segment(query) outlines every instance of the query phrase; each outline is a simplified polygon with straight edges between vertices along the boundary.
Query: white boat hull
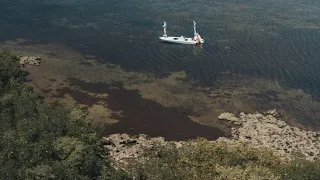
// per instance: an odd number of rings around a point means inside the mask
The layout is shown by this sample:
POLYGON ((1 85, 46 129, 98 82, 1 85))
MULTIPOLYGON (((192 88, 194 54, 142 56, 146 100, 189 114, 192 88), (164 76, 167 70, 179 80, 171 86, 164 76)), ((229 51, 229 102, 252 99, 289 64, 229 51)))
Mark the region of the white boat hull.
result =
MULTIPOLYGON (((162 41, 167 42, 173 43, 186 44, 199 44, 199 42, 191 38, 180 37, 176 37, 168 36, 170 37, 162 36, 164 37, 159 37, 162 41)), ((204 43, 204 39, 202 39, 201 38, 200 43, 204 43)))

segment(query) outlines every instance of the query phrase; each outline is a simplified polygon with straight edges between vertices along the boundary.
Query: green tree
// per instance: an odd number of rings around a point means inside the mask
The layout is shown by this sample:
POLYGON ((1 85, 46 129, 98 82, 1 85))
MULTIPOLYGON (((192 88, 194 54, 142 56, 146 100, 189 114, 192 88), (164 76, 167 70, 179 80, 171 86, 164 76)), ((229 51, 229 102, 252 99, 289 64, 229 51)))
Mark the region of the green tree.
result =
POLYGON ((72 107, 67 108, 58 103, 48 104, 39 99, 37 94, 33 92, 32 87, 25 82, 27 73, 23 72, 19 67, 19 59, 8 52, 2 52, 0 55, 0 147, 0 177, 7 180, 14 179, 82 179, 120 179, 126 177, 126 175, 115 170, 110 164, 108 157, 108 153, 103 146, 102 137, 97 129, 93 127, 85 112, 76 107, 72 107))

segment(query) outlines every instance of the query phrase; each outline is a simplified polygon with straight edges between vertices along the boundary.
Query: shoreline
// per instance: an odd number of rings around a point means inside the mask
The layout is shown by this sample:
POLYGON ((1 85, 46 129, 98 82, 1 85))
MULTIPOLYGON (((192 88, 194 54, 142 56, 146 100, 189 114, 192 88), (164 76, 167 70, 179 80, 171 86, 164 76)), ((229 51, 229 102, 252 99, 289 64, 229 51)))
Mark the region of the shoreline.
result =
POLYGON ((160 136, 162 131, 157 131, 158 124, 163 124, 170 128, 170 133, 173 138, 176 129, 185 134, 181 137, 188 139, 196 137, 197 133, 188 133, 188 131, 202 133, 200 129, 204 128, 208 138, 213 140, 221 136, 230 137, 230 124, 220 121, 217 117, 224 112, 238 113, 240 112, 253 113, 257 110, 264 111, 275 108, 283 110, 286 122, 301 128, 310 123, 306 121, 304 125, 299 123, 295 117, 301 111, 306 120, 312 120, 310 127, 315 126, 316 120, 308 117, 318 118, 307 112, 320 111, 319 103, 312 100, 311 96, 300 90, 286 90, 270 81, 250 79, 237 82, 237 80, 228 80, 228 84, 224 79, 219 80, 215 87, 200 87, 190 80, 184 72, 173 72, 167 76, 160 78, 149 73, 127 72, 112 64, 102 64, 96 61, 94 56, 82 54, 66 47, 62 47, 55 45, 25 45, 23 39, 0 44, 0 49, 7 49, 19 55, 41 56, 43 60, 40 66, 24 67, 31 74, 27 77, 34 86, 34 90, 48 102, 58 101, 70 105, 77 105, 88 110, 92 118, 97 123, 109 127, 114 126, 123 133, 130 133, 156 132, 154 136, 160 136), (143 122, 146 126, 142 129, 139 123, 134 122, 143 122), (169 115, 159 118, 157 114, 168 114, 169 115), (154 119, 158 123, 150 124, 150 119, 154 119), (194 125, 200 128, 195 131, 191 130, 194 125), (186 129, 182 129, 185 122, 189 124, 186 129), (137 131, 129 131, 131 125, 137 131), (137 110, 143 113, 133 113, 137 110), (152 131, 146 128, 152 127, 152 131), (125 100, 132 98, 133 101, 125 100))
MULTIPOLYGON (((235 125, 232 129, 232 137, 229 138, 221 137, 213 141, 206 141, 206 143, 211 144, 220 143, 224 144, 228 147, 236 147, 240 145, 246 146, 261 150, 266 149, 278 157, 284 162, 292 161, 295 158, 301 158, 310 161, 318 160, 320 157, 320 131, 305 131, 287 124, 279 118, 279 113, 275 109, 262 113, 246 114, 242 112, 238 115, 226 112, 221 114, 218 118, 222 121, 228 121, 235 125)), ((183 148, 191 144, 197 145, 199 142, 195 139, 184 141, 171 141, 161 137, 152 137, 142 134, 131 136, 127 134, 117 133, 104 138, 105 142, 105 146, 110 152, 110 157, 114 166, 118 168, 126 169, 127 165, 131 164, 134 162, 141 162, 145 161, 144 153, 158 147, 169 147, 172 145, 177 149, 183 148)))
MULTIPOLYGON (((150 177, 154 179, 164 179, 159 177, 179 177, 185 177, 177 179, 186 179, 196 173, 203 179, 210 177, 251 177, 245 179, 255 179, 262 176, 268 179, 282 179, 288 176, 288 169, 291 177, 296 173, 296 163, 303 168, 303 176, 312 173, 320 172, 309 166, 317 166, 320 152, 320 132, 303 131, 298 128, 289 126, 285 122, 280 120, 284 115, 276 110, 271 110, 264 113, 246 114, 242 112, 236 115, 226 112, 219 115, 218 119, 228 121, 235 125, 232 129, 232 138, 220 138, 215 141, 209 141, 204 138, 199 138, 185 141, 167 141, 162 137, 150 138, 143 134, 133 137, 126 134, 113 134, 108 137, 103 137, 98 127, 94 127, 86 112, 76 107, 67 108, 62 105, 47 103, 39 99, 36 93, 32 91, 32 86, 25 81, 27 75, 19 66, 19 57, 4 51, 1 55, 1 63, 5 67, 3 75, 5 91, 1 93, 3 105, 10 104, 1 112, 4 116, 3 139, 8 139, 1 150, 5 156, 7 160, 3 162, 5 169, 15 170, 19 169, 22 174, 12 174, 17 177, 59 177, 63 172, 67 173, 62 175, 67 177, 71 173, 78 177, 86 177, 81 169, 97 170, 94 174, 85 171, 90 177, 100 178, 111 177, 128 177, 129 179, 139 177, 150 177), (45 166, 49 173, 38 174, 39 167, 45 166), (303 155, 291 161, 290 156, 297 152, 303 155), (8 112, 15 112, 10 114, 8 119, 8 112), (27 170, 23 167, 30 166, 27 170)), ((7 178, 13 173, 5 173, 7 178)))

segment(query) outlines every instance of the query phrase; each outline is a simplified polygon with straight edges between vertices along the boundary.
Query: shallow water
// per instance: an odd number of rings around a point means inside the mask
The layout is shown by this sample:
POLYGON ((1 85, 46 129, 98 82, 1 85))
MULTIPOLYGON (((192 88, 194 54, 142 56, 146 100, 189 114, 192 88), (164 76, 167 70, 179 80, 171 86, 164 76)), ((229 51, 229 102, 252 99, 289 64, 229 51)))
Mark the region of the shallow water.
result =
POLYGON ((113 112, 110 118, 114 118, 120 121, 118 123, 107 125, 103 132, 104 135, 108 135, 118 133, 124 133, 132 135, 143 134, 148 134, 149 136, 156 137, 161 136, 170 141, 173 140, 177 141, 189 139, 193 139, 199 137, 204 137, 209 140, 214 140, 222 136, 231 136, 227 133, 225 133, 218 128, 202 125, 191 120, 189 117, 191 110, 184 108, 170 108, 164 107, 160 104, 154 101, 142 98, 137 90, 127 90, 123 88, 121 84, 86 83, 78 79, 70 79, 70 86, 76 86, 87 92, 96 93, 108 93, 107 101, 105 98, 95 98, 75 89, 63 88, 58 90, 59 94, 57 98, 69 93, 77 102, 91 106, 97 103, 97 101, 102 102, 106 101, 108 105, 108 109, 113 112))
POLYGON ((0 40, 2 41, 20 38, 30 39, 40 43, 59 43, 73 48, 84 53, 94 55, 101 61, 106 61, 117 64, 126 70, 164 74, 174 71, 185 71, 188 76, 198 81, 203 85, 213 85, 220 76, 228 75, 231 80, 235 76, 254 77, 271 79, 283 86, 302 89, 316 97, 320 97, 320 1, 314 1, 279 0, 267 1, 260 0, 256 1, 244 0, 235 2, 230 0, 201 1, 186 0, 182 1, 156 0, 137 0, 103 1, 71 0, 67 1, 59 0, 53 1, 45 0, 36 2, 29 0, 2 0, 0 4, 0 40), (192 20, 196 20, 198 31, 205 40, 205 44, 198 46, 179 45, 162 43, 158 38, 163 32, 162 26, 164 19, 168 25, 167 34, 178 36, 182 35, 193 36, 192 20))

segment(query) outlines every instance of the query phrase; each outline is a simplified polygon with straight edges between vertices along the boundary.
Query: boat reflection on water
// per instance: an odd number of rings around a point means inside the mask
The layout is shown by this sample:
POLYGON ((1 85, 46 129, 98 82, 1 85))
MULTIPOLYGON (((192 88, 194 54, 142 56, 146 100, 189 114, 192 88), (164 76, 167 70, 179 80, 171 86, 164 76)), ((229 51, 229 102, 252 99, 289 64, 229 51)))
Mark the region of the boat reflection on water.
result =
POLYGON ((195 46, 192 48, 192 51, 193 55, 197 56, 201 53, 203 49, 203 45, 201 44, 199 44, 195 46))

